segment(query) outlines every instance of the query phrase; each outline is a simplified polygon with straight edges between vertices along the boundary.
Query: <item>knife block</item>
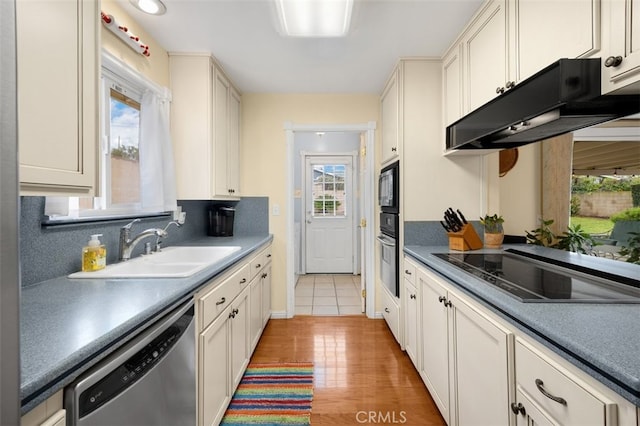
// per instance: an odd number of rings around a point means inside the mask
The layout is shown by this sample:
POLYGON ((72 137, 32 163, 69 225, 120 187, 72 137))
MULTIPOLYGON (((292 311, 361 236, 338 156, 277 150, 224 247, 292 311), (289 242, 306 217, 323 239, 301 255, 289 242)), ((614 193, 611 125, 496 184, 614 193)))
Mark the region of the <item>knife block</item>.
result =
POLYGON ((465 224, 462 230, 455 232, 448 232, 449 242, 449 250, 463 251, 474 250, 482 248, 483 244, 480 238, 471 224, 465 224))

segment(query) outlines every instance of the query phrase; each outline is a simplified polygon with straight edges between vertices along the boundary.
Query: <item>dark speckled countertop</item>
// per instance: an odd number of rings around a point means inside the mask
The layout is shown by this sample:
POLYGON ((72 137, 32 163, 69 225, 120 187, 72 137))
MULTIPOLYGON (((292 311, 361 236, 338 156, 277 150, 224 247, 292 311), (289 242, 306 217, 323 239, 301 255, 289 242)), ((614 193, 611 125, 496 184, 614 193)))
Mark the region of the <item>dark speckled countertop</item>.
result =
POLYGON ((21 297, 21 390, 22 412, 25 413, 71 382, 90 367, 122 345, 139 331, 142 325, 159 314, 169 310, 190 299, 196 291, 214 277, 271 240, 271 235, 220 238, 204 238, 179 244, 186 246, 240 246, 241 250, 188 278, 156 279, 70 279, 62 277, 23 287, 21 297))
MULTIPOLYGON (((636 405, 640 407, 640 304, 554 303, 523 303, 477 278, 431 254, 449 252, 448 247, 406 246, 404 252, 444 276, 455 285, 468 293, 521 330, 636 405)), ((640 266, 627 263, 540 247, 519 245, 512 248, 540 256, 636 279, 640 279, 640 266)), ((493 250, 482 250, 489 253, 493 250)))

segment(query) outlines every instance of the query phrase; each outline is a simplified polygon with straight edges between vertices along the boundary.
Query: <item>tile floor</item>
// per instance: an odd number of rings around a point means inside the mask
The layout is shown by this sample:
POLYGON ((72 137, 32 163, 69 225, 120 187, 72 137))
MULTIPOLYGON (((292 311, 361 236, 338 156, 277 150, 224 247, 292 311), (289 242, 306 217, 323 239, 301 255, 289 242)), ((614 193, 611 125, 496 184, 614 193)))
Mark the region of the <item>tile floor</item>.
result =
POLYGON ((360 279, 359 275, 338 274, 334 275, 320 274, 308 274, 299 276, 295 289, 295 315, 333 316, 342 315, 361 315, 360 279))

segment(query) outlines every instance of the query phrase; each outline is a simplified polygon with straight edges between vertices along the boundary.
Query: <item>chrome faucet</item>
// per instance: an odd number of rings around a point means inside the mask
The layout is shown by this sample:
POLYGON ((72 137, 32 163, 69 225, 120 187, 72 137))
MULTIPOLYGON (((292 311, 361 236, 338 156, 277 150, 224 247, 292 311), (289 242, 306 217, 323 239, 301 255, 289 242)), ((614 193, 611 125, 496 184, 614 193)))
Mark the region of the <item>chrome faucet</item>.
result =
POLYGON ((155 246, 153 250, 155 252, 160 252, 162 248, 162 244, 161 239, 165 237, 169 234, 166 233, 167 230, 172 224, 179 228, 183 225, 179 222, 177 221, 171 221, 162 229, 164 230, 166 235, 164 236, 159 235, 157 236, 155 246))
POLYGON ((140 219, 135 219, 120 229, 119 248, 119 261, 126 261, 131 258, 131 254, 137 243, 144 238, 155 235, 155 236, 164 238, 168 235, 165 230, 158 228, 151 228, 143 231, 131 239, 131 228, 133 224, 140 221, 140 219))

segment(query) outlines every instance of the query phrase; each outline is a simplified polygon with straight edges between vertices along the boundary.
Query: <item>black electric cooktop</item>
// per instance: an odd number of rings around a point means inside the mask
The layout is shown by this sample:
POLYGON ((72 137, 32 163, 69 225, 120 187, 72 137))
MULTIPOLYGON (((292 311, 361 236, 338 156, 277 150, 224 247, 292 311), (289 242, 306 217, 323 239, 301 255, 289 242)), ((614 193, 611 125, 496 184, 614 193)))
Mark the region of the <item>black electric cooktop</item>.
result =
POLYGON ((468 273, 489 283, 513 297, 523 302, 562 302, 603 303, 640 303, 640 281, 555 261, 544 261, 536 256, 510 249, 500 253, 438 253, 433 255, 444 260, 468 273))

